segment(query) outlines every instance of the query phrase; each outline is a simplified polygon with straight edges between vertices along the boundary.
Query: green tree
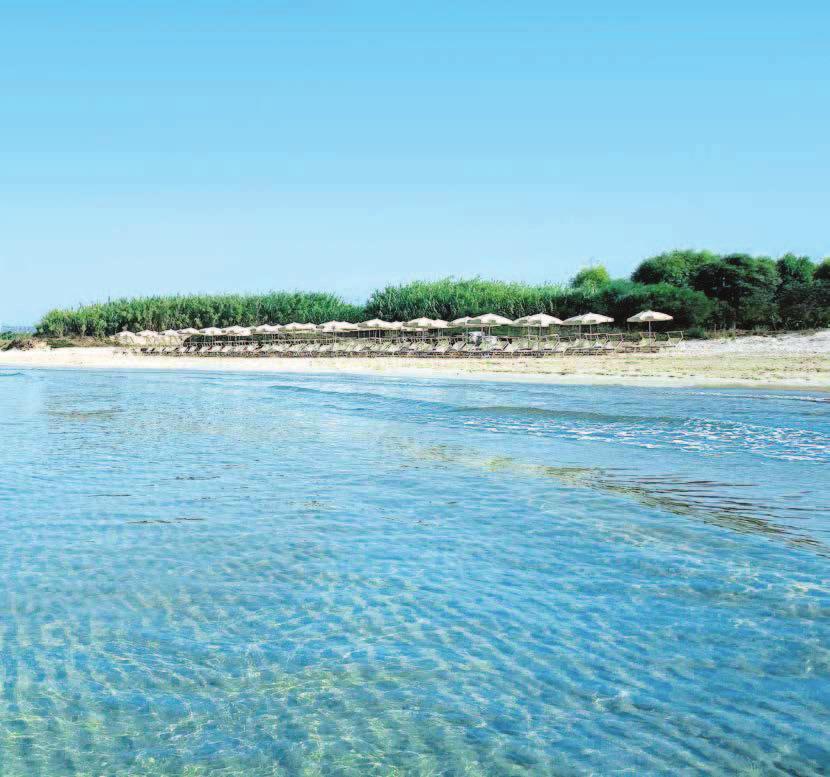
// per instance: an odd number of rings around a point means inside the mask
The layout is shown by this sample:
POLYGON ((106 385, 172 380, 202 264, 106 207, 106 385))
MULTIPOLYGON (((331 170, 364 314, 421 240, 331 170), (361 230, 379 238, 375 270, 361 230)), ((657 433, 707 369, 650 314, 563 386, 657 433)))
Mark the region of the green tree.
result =
POLYGON ((813 288, 815 267, 810 258, 787 253, 776 262, 779 279, 779 285, 776 296, 780 321, 785 328, 796 329, 813 326, 819 317, 820 297, 813 288))
POLYGON ((805 256, 799 256, 789 253, 781 257, 776 263, 781 286, 786 286, 794 284, 810 284, 813 280, 816 267, 810 258, 805 256))
POLYGON ((581 269, 573 278, 570 283, 571 287, 579 289, 592 290, 597 290, 608 285, 611 281, 611 277, 604 265, 598 264, 581 269))
POLYGON ((826 281, 830 282, 830 257, 827 257, 817 266, 814 272, 814 280, 819 281, 826 281))
POLYGON ((673 250, 646 259, 632 272, 631 280, 639 283, 648 284, 665 283, 681 287, 691 285, 691 278, 698 268, 705 263, 718 260, 720 256, 710 251, 680 250, 673 250))
POLYGON ((774 262, 767 258, 755 258, 745 254, 733 254, 701 265, 692 277, 692 286, 709 297, 725 304, 729 314, 729 319, 733 328, 775 324, 777 320, 775 298, 779 283, 778 273, 774 262))
POLYGON ((819 280, 813 283, 793 284, 783 287, 779 294, 778 304, 779 312, 783 326, 790 329, 815 328, 827 327, 830 323, 830 281, 819 280))

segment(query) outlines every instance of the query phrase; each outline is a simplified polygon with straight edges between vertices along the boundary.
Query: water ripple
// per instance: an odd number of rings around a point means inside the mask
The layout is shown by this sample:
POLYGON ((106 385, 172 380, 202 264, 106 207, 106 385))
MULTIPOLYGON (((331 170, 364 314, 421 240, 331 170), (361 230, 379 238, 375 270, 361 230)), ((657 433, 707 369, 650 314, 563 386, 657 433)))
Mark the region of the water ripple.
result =
POLYGON ((36 380, 3 381, 0 398, 0 774, 267 775, 824 774, 830 766, 825 724, 830 717, 830 495, 827 478, 830 408, 806 395, 535 386, 303 376, 275 382, 274 377, 41 371, 36 380))

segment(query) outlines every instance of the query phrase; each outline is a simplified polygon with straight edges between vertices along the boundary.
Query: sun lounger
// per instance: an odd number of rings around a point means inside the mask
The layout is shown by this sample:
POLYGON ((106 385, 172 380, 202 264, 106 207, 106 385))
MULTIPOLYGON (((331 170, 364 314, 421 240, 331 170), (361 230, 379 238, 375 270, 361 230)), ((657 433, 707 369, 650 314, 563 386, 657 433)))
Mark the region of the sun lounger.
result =
POLYGON ((625 352, 644 352, 651 348, 651 342, 646 338, 641 338, 638 340, 630 341, 624 341, 622 349, 625 352))

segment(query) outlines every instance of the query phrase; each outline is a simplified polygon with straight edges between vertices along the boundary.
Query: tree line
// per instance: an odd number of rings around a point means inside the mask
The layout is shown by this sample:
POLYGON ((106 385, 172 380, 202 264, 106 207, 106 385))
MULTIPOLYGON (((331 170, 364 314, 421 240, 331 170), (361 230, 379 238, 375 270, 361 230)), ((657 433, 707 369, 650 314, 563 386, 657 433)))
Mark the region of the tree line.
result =
POLYGON ((830 258, 818 263, 807 257, 788 254, 777 259, 739 254, 720 255, 707 251, 677 250, 651 257, 641 262, 628 279, 613 279, 602 265, 584 268, 567 284, 529 284, 480 279, 447 278, 436 281, 418 281, 377 289, 363 305, 351 304, 334 294, 315 292, 273 292, 262 294, 181 295, 129 298, 47 312, 36 327, 39 335, 55 337, 74 336, 104 337, 126 329, 134 331, 275 323, 339 320, 355 322, 374 317, 403 321, 422 316, 448 320, 491 311, 513 318, 540 312, 564 318, 591 310, 613 316, 618 324, 642 309, 654 309, 674 315, 673 326, 684 328, 791 329, 830 327, 830 258))

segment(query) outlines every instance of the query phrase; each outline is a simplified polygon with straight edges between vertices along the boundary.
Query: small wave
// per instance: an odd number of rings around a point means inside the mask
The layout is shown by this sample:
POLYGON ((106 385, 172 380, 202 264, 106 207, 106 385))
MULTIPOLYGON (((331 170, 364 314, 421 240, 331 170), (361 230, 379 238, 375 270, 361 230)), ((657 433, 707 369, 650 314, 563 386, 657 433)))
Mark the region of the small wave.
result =
POLYGON ((758 401, 780 401, 803 402, 830 404, 830 395, 826 396, 802 395, 795 392, 786 394, 758 393, 748 393, 707 391, 705 392, 691 392, 695 396, 700 396, 713 397, 713 396, 744 399, 758 401))
POLYGON ((0 371, 0 378, 4 378, 22 376, 25 374, 19 371, 0 371))
POLYGON ((595 411, 589 411, 543 408, 531 406, 494 405, 492 406, 464 406, 453 408, 451 412, 478 415, 528 416, 548 418, 556 418, 604 422, 611 423, 629 422, 658 423, 677 423, 682 420, 672 416, 653 416, 633 415, 595 411))

